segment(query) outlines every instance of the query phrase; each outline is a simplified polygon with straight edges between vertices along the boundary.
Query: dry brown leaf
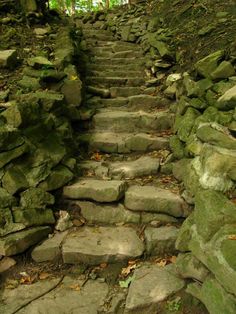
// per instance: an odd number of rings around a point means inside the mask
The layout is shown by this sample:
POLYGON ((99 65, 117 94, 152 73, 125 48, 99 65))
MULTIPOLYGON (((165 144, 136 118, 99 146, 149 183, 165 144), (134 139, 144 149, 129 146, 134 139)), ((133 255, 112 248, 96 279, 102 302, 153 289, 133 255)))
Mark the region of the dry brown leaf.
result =
POLYGON ((100 266, 101 269, 105 269, 108 265, 107 263, 101 263, 100 266))
POLYGON ((36 279, 36 274, 35 276, 31 276, 27 275, 29 276, 24 276, 21 278, 19 282, 20 282, 20 284, 30 285, 30 284, 34 283, 34 282, 36 279))
POLYGON ((40 280, 44 280, 48 278, 49 276, 50 278, 50 274, 45 272, 43 272, 39 274, 39 278, 40 280))
POLYGON ((234 235, 229 235, 228 238, 230 240, 236 240, 236 234, 232 234, 234 235))
POLYGON ((167 260, 165 259, 160 259, 162 260, 158 260, 156 263, 159 267, 163 267, 166 266, 167 262, 167 260))
POLYGON ((70 285, 69 288, 75 291, 78 291, 78 293, 81 289, 79 285, 80 284, 72 284, 74 285, 70 285))
POLYGON ((136 264, 132 264, 127 267, 125 268, 122 268, 121 275, 126 277, 127 276, 131 273, 131 271, 135 269, 137 265, 136 264))
POLYGON ((170 262, 172 263, 176 263, 177 257, 175 256, 171 256, 169 259, 170 262))

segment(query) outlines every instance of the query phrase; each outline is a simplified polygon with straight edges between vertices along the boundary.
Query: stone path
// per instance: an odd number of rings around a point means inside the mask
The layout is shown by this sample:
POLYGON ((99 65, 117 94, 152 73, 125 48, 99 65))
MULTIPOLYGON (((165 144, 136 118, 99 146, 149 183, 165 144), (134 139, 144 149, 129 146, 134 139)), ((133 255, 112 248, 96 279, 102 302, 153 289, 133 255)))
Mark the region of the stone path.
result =
MULTIPOLYGON (((32 259, 37 262, 52 262, 62 259, 64 264, 70 264, 91 266, 112 264, 125 266, 133 260, 136 270, 125 279, 123 288, 116 284, 111 286, 102 278, 86 278, 82 275, 71 277, 66 276, 38 282, 30 286, 21 286, 13 290, 6 289, 1 296, 3 302, 0 306, 0 312, 7 314, 19 313, 23 314, 36 313, 82 314, 109 313, 167 313, 160 303, 184 288, 185 282, 177 277, 173 265, 163 267, 152 261, 176 254, 175 244, 181 219, 188 215, 190 209, 176 191, 169 190, 168 185, 161 184, 160 175, 162 160, 162 151, 167 151, 169 147, 168 135, 173 123, 173 116, 163 104, 168 103, 152 91, 145 82, 149 80, 145 75, 145 60, 138 45, 118 41, 110 32, 93 28, 91 23, 82 27, 91 61, 86 65, 86 75, 87 92, 83 110, 90 119, 82 123, 78 138, 82 147, 87 147, 87 158, 80 162, 82 175, 72 184, 63 188, 63 198, 69 209, 74 207, 85 225, 71 228, 48 239, 32 251, 32 259), (95 113, 90 117, 90 112, 95 113)), ((65 216, 63 221, 70 223, 65 216)))

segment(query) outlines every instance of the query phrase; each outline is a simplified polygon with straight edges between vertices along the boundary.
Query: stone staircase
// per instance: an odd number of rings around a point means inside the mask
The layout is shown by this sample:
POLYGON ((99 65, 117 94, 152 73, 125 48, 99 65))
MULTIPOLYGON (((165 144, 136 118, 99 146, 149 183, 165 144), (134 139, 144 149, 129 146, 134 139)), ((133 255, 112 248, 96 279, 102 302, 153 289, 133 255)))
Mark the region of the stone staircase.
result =
MULTIPOLYGON (((117 284, 108 287, 104 282, 88 279, 82 284, 81 293, 83 294, 89 286, 97 284, 96 293, 99 293, 100 303, 96 304, 96 311, 90 311, 91 303, 86 301, 85 313, 151 313, 166 313, 165 309, 161 312, 161 302, 182 289, 185 283, 183 279, 178 278, 173 263, 162 268, 155 262, 176 254, 175 243, 181 222, 189 213, 189 207, 179 195, 177 182, 172 182, 171 176, 166 176, 161 173, 163 158, 168 154, 170 133, 174 117, 161 97, 153 94, 146 84, 145 63, 140 46, 119 41, 108 31, 92 28, 90 23, 90 27, 84 26, 84 37, 87 43, 90 62, 86 65, 87 77, 86 75, 87 92, 82 111, 88 112, 78 128, 78 138, 84 158, 80 163, 81 175, 74 183, 63 188, 64 207, 70 212, 74 226, 64 232, 56 234, 35 248, 32 253, 32 258, 38 262, 51 261, 61 257, 65 264, 85 265, 96 269, 105 265, 133 265, 134 273, 130 280, 131 285, 128 290, 120 288, 117 284)), ((76 299, 79 307, 83 305, 84 300, 76 299)), ((89 290, 86 294, 93 295, 96 290, 89 290)), ((47 305, 49 300, 45 299, 43 304, 47 305)))
POLYGON ((64 187, 63 196, 70 204, 78 206, 80 213, 86 221, 86 226, 79 228, 66 236, 62 246, 62 255, 65 263, 83 263, 91 265, 121 261, 126 261, 147 255, 163 256, 175 253, 174 244, 178 231, 178 219, 188 216, 188 208, 179 195, 170 191, 156 182, 145 183, 145 179, 153 176, 158 178, 160 166, 160 158, 153 156, 160 150, 168 150, 169 146, 168 136, 162 136, 171 129, 173 122, 173 115, 169 112, 167 107, 159 106, 157 95, 149 95, 149 91, 145 84, 147 78, 145 74, 145 60, 138 45, 122 42, 115 39, 109 31, 97 29, 84 28, 83 34, 87 44, 90 61, 87 67, 86 85, 90 85, 90 91, 97 90, 104 90, 108 91, 105 97, 94 95, 88 92, 84 107, 97 110, 89 122, 84 124, 84 133, 78 135, 78 141, 88 149, 88 159, 81 162, 82 176, 74 184, 64 187), (95 161, 89 158, 95 154, 95 161), (161 226, 155 228, 155 223, 161 226), (144 230, 142 237, 140 229, 144 230))

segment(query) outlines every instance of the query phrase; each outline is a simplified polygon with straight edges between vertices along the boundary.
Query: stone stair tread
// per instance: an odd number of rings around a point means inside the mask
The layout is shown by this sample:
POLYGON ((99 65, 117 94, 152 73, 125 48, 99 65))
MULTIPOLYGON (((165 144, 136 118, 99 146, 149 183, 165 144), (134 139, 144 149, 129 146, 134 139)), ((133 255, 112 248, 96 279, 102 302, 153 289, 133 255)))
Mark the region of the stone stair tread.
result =
POLYGON ((93 51, 93 49, 92 49, 90 50, 89 51, 89 55, 92 56, 98 57, 109 58, 114 59, 112 58, 136 57, 143 57, 143 53, 140 51, 131 50, 115 51, 113 52, 111 49, 103 51, 93 51))
POLYGON ((102 76, 98 77, 94 76, 87 76, 86 79, 87 84, 99 84, 106 87, 117 86, 139 86, 144 84, 145 82, 144 78, 136 77, 122 77, 124 78, 113 76, 102 76))
POLYGON ((121 70, 126 71, 124 70, 141 71, 143 70, 143 65, 141 64, 136 63, 128 64, 113 64, 115 63, 105 64, 106 65, 99 63, 100 64, 94 63, 90 63, 89 65, 88 63, 87 69, 90 70, 100 71, 104 71, 104 68, 109 71, 114 71, 114 74, 116 70, 120 71, 121 70))
POLYGON ((159 96, 155 96, 143 94, 138 94, 140 95, 135 95, 127 97, 123 97, 109 98, 106 99, 102 98, 94 97, 87 101, 86 104, 90 106, 94 106, 98 108, 101 107, 106 107, 107 109, 114 110, 123 110, 125 109, 126 111, 135 110, 135 106, 136 107, 138 111, 140 106, 142 111, 144 107, 146 111, 153 107, 157 109, 163 105, 159 96))
POLYGON ((146 176, 150 175, 157 174, 160 166, 159 158, 152 157, 143 155, 144 156, 133 157, 132 161, 130 159, 122 161, 116 161, 108 162, 110 161, 101 162, 90 160, 84 161, 80 163, 80 168, 81 170, 94 173, 96 177, 101 177, 100 176, 114 179, 118 180, 125 179, 132 179, 137 177, 146 176))
POLYGON ((114 180, 108 180, 86 179, 81 179, 74 184, 63 187, 63 197, 71 199, 86 199, 93 200, 99 202, 112 202, 117 201, 123 197, 126 189, 126 185, 124 181, 114 180))
POLYGON ((171 128, 173 124, 173 115, 170 114, 169 111, 163 111, 148 113, 142 110, 138 111, 120 111, 116 110, 110 111, 101 109, 100 111, 93 116, 92 123, 95 129, 117 132, 127 132, 127 130, 131 133, 137 131, 158 131, 160 132, 171 128))
POLYGON ((124 58, 116 58, 98 57, 91 57, 91 63, 93 63, 104 64, 105 66, 110 65, 119 65, 119 66, 123 64, 124 65, 131 65, 135 64, 140 65, 144 65, 146 60, 145 58, 138 58, 134 57, 124 58))
POLYGON ((168 214, 175 217, 186 217, 189 213, 187 205, 182 198, 178 195, 168 190, 161 188, 153 186, 140 186, 134 185, 129 187, 125 194, 125 199, 124 203, 127 208, 131 210, 140 211, 144 211, 168 214))
POLYGON ((90 150, 98 150, 102 152, 113 153, 119 153, 142 152, 146 152, 161 149, 169 149, 169 139, 145 133, 122 133, 102 132, 104 133, 98 132, 94 132, 92 133, 86 133, 79 136, 79 140, 84 143, 88 146, 90 150))
POLYGON ((137 235, 135 229, 128 227, 83 227, 69 234, 68 234, 62 246, 62 254, 64 263, 75 264, 80 263, 88 265, 95 265, 103 263, 113 263, 127 260, 139 257, 144 253, 144 245, 137 235))
POLYGON ((110 176, 114 179, 128 179, 126 178, 132 179, 136 177, 145 176, 150 175, 157 174, 159 169, 160 163, 158 158, 154 158, 147 156, 141 156, 141 157, 135 160, 131 161, 123 161, 113 162, 108 166, 109 170, 109 176, 110 176))
POLYGON ((87 74, 88 76, 99 77, 114 77, 114 76, 118 78, 126 78, 126 77, 130 78, 143 76, 143 71, 122 71, 118 69, 119 70, 113 71, 105 71, 87 70, 87 74))

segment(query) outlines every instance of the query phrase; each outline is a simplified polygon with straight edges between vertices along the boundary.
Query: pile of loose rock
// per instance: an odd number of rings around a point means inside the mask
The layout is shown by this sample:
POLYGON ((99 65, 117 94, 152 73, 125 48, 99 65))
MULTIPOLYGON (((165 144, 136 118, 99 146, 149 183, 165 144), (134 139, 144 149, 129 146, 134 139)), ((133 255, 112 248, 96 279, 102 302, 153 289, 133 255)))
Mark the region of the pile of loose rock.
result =
POLYGON ((34 52, 28 50, 29 57, 22 60, 18 57, 18 49, 0 50, 0 67, 4 77, 9 69, 13 71, 19 66, 19 75, 21 79, 16 82, 17 88, 12 85, 0 92, 0 178, 1 182, 0 195, 0 254, 9 256, 20 253, 47 236, 51 229, 49 225, 54 224, 55 220, 52 208, 55 201, 53 193, 66 184, 73 178, 76 168, 76 161, 73 157, 73 152, 75 148, 71 124, 71 120, 79 119, 78 107, 81 102, 81 90, 82 84, 79 78, 73 61, 76 51, 71 35, 71 28, 67 26, 58 29, 57 34, 53 33, 51 29, 47 27, 36 28, 33 35, 40 41, 51 38, 52 52, 48 54, 41 50, 34 52), (23 66, 19 65, 23 60, 23 66))

